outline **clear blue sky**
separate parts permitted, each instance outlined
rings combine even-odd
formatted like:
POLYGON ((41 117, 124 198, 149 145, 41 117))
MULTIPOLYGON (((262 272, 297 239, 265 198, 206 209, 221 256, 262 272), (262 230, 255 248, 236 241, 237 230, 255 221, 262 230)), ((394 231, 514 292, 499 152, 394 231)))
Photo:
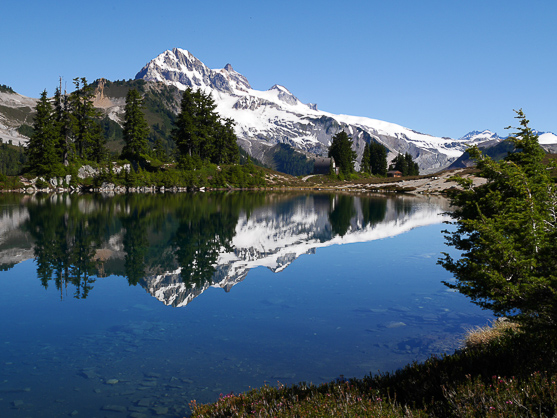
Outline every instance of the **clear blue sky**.
POLYGON ((165 50, 177 47, 187 49, 211 68, 222 68, 228 63, 248 78, 254 89, 265 90, 276 84, 284 85, 303 102, 314 102, 324 111, 369 117, 399 124, 418 131, 438 136, 460 137, 472 130, 489 129, 506 136, 505 126, 516 125, 513 109, 523 108, 534 129, 557 132, 557 2, 552 0, 484 0, 450 1, 409 0, 279 1, 165 1, 38 1, 18 0, 2 4, 0 31, 0 82, 27 96, 38 97, 45 88, 52 95, 61 75, 70 84, 74 77, 85 77, 90 81, 103 77, 112 80, 132 78, 150 60, 165 50))

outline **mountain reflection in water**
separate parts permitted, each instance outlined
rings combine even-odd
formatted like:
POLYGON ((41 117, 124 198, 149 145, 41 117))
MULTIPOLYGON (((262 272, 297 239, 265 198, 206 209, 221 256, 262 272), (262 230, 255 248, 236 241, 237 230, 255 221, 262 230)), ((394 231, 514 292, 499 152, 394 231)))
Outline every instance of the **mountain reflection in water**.
POLYGON ((393 371, 411 362, 456 349, 465 330, 484 324, 492 316, 440 283, 451 278, 435 261, 444 248, 442 232, 447 200, 429 197, 294 193, 224 193, 107 196, 97 195, 0 195, 0 270, 0 385, 0 417, 105 416, 186 416, 192 399, 202 402, 216 402, 221 394, 244 391, 264 385, 331 382, 340 375, 360 378, 369 373, 393 371))
POLYGON ((365 242, 397 235, 416 227, 440 222, 447 218, 448 202, 442 198, 359 196, 340 194, 279 194, 238 192, 171 195, 128 195, 109 197, 98 195, 65 195, 3 196, 0 224, 0 268, 8 271, 15 263, 34 257, 37 265, 37 275, 44 288, 53 285, 62 292, 71 283, 74 298, 86 298, 94 288, 95 278, 113 275, 125 276, 130 285, 140 285, 166 305, 185 306, 212 285, 227 290, 244 279, 252 268, 264 266, 277 273, 287 267, 302 254, 310 254, 317 248, 346 243, 365 242))

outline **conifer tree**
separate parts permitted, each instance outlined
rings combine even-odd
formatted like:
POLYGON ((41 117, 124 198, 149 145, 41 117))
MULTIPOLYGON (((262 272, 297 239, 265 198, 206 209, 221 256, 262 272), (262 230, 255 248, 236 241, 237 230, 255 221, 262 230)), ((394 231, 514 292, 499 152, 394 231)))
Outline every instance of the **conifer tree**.
POLYGON ((73 155, 73 145, 71 139, 72 123, 69 111, 68 96, 61 93, 61 84, 60 87, 56 89, 54 97, 54 115, 56 128, 57 140, 56 146, 57 150, 58 161, 65 166, 68 166, 73 155))
POLYGON ((214 164, 233 164, 238 162, 239 158, 239 148, 237 142, 237 138, 234 132, 234 121, 227 117, 222 124, 222 121, 215 134, 215 150, 211 160, 214 164))
POLYGON ((418 164, 414 162, 412 157, 409 153, 405 153, 405 157, 407 169, 407 175, 411 176, 418 175, 419 175, 419 169, 418 164))
POLYGON ((371 167, 370 163, 371 157, 369 144, 366 143, 364 149, 361 162, 361 172, 371 174, 371 167))
POLYGON ((158 137, 157 137, 154 144, 153 150, 153 154, 156 159, 162 162, 166 162, 168 158, 168 155, 164 144, 162 138, 158 137))
POLYGON ((143 99, 140 94, 136 89, 131 89, 128 93, 126 99, 123 134, 125 143, 124 147, 122 151, 121 158, 135 162, 139 161, 141 157, 148 154, 149 148, 147 139, 149 132, 149 127, 143 112, 143 99))
POLYGON ((497 162, 482 154, 476 146, 467 151, 476 160, 482 176, 488 180, 486 184, 473 188, 470 180, 459 179, 465 190, 452 194, 456 230, 452 232, 446 231, 447 244, 462 252, 458 261, 446 253, 439 263, 455 276, 456 282, 445 284, 471 298, 473 302, 499 316, 505 316, 524 323, 543 327, 548 330, 555 330, 557 323, 557 223, 557 189, 542 161, 544 152, 539 145, 538 138, 528 126, 528 121, 521 110, 516 113, 521 125, 516 134, 509 139, 515 146, 515 151, 504 160, 497 162))
POLYGON ((356 153, 352 148, 352 141, 345 131, 341 131, 332 138, 332 142, 329 148, 328 157, 333 158, 337 167, 339 167, 339 171, 344 175, 348 175, 354 171, 354 162, 356 158, 356 153))
POLYGON ((197 148, 198 138, 196 127, 196 104, 193 96, 193 92, 191 88, 187 88, 182 95, 181 106, 181 110, 177 117, 174 128, 172 132, 172 136, 176 144, 178 150, 182 157, 192 157, 197 148))
POLYGON ((237 144, 237 139, 233 131, 233 121, 228 119, 222 121, 215 110, 216 106, 211 96, 198 90, 194 92, 190 87, 183 92, 181 104, 181 110, 176 120, 172 135, 180 154, 182 158, 191 157, 198 160, 211 162, 216 164, 237 162, 239 156, 239 150, 237 144))
POLYGON ((386 176, 387 172, 387 149, 381 144, 374 142, 370 144, 370 162, 371 170, 372 174, 382 176, 386 176))
POLYGON ((50 175, 57 161, 56 152, 56 135, 54 122, 52 105, 47 97, 47 93, 44 89, 35 109, 36 113, 33 127, 34 132, 30 139, 26 148, 26 152, 28 159, 28 169, 38 175, 50 175))
POLYGON ((418 164, 414 162, 412 156, 408 153, 404 153, 406 155, 398 154, 392 162, 389 170, 397 170, 401 172, 403 176, 408 176, 419 175, 419 169, 418 164))
POLYGON ((81 159, 92 159, 98 162, 102 157, 104 153, 104 146, 102 136, 102 132, 98 127, 99 112, 95 109, 92 102, 94 95, 92 86, 88 84, 86 78, 74 78, 75 90, 70 94, 69 101, 71 109, 71 113, 73 132, 73 137, 77 155, 81 159))

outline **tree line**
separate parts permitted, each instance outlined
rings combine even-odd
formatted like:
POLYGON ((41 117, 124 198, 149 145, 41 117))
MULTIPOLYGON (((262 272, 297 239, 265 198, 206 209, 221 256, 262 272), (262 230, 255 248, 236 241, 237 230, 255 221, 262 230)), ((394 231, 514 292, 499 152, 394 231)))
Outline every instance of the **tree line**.
POLYGON ((110 155, 107 146, 107 138, 116 135, 114 123, 109 123, 93 105, 94 89, 85 78, 75 78, 74 83, 75 89, 71 94, 62 93, 61 88, 57 88, 53 98, 49 98, 46 90, 43 91, 35 109, 36 113, 29 142, 25 149, 27 161, 23 171, 39 176, 54 177, 72 173, 76 166, 90 164, 100 167, 109 166, 111 161, 130 162, 135 172, 139 169, 157 171, 164 162, 176 162, 179 170, 194 170, 209 164, 238 164, 240 156, 232 119, 221 118, 216 111, 216 105, 211 96, 199 90, 195 91, 189 88, 183 93, 180 111, 174 122, 171 137, 176 146, 176 155, 169 156, 165 145, 159 136, 150 146, 149 140, 151 129, 145 117, 145 99, 136 88, 128 89, 122 124, 123 149, 119 155, 110 155))
MULTIPOLYGON (((339 169, 339 173, 344 177, 349 176, 355 172, 355 165, 357 154, 353 148, 353 141, 344 130, 334 135, 328 152, 328 157, 333 159, 336 165, 339 169)), ((386 176, 388 164, 387 160, 388 154, 387 148, 381 144, 374 142, 370 142, 365 144, 360 166, 360 172, 377 176, 386 176)), ((408 176, 419 175, 419 167, 410 154, 406 153, 405 155, 398 154, 389 166, 389 170, 397 170, 401 172, 403 176, 408 176)))
POLYGON ((36 113, 33 125, 33 132, 26 147, 27 163, 23 170, 38 175, 61 176, 67 173, 67 167, 77 163, 94 162, 98 164, 108 160, 108 152, 100 124, 101 114, 93 105, 94 91, 85 78, 74 78, 75 89, 71 94, 62 93, 61 87, 57 88, 52 100, 48 98, 46 89, 42 92, 35 109, 36 113))

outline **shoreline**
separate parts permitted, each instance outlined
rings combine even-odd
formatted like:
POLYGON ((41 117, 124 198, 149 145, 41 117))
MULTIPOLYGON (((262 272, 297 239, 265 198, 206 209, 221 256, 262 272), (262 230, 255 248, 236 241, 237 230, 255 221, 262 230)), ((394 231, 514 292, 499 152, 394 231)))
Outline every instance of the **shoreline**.
POLYGON ((65 187, 55 186, 44 188, 35 188, 35 182, 22 178, 23 187, 9 190, 1 190, 2 193, 19 193, 24 194, 47 193, 68 193, 72 194, 95 193, 116 194, 139 193, 151 194, 226 191, 273 191, 277 192, 298 191, 319 191, 361 193, 399 193, 435 195, 444 194, 449 190, 461 187, 451 178, 459 175, 464 178, 471 179, 474 187, 485 184, 486 180, 471 173, 469 169, 462 169, 442 172, 436 174, 406 179, 402 178, 378 182, 376 178, 349 181, 323 182, 323 176, 308 175, 301 179, 283 174, 266 174, 268 185, 264 187, 247 188, 231 187, 220 188, 208 187, 150 186, 126 187, 107 182, 98 187, 85 185, 65 187))

